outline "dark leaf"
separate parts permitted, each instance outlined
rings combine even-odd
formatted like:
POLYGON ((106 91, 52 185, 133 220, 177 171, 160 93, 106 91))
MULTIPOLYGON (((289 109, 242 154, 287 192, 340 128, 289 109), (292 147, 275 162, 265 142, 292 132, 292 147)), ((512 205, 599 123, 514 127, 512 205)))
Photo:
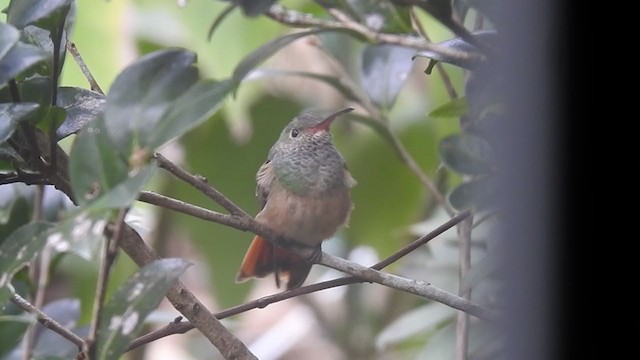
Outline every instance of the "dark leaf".
POLYGON ((483 177, 463 183, 457 187, 449 194, 448 198, 451 205, 455 208, 460 211, 467 209, 473 209, 476 211, 481 211, 488 210, 494 207, 498 193, 497 192, 497 187, 493 179, 488 177, 483 177))
POLYGON ((321 81, 331 86, 338 91, 344 96, 345 100, 356 101, 358 100, 358 98, 351 89, 343 84, 340 78, 322 74, 300 71, 293 71, 274 69, 259 68, 254 70, 246 77, 245 81, 250 80, 255 80, 269 77, 284 76, 299 76, 321 81))
POLYGON ((7 104, 0 104, 0 144, 10 138, 19 122, 25 120, 29 115, 34 113, 39 108, 39 104, 31 103, 11 103, 7 104))
POLYGON ((0 88, 4 87, 9 80, 19 75, 26 70, 38 63, 46 59, 46 54, 40 49, 34 46, 18 42, 6 53, 4 57, 0 58, 0 88))
POLYGON ((97 360, 118 359, 126 349, 130 341, 142 327, 145 319, 158 305, 174 282, 186 269, 191 264, 181 259, 161 259, 153 262, 142 268, 117 290, 104 308, 101 321, 101 326, 98 333, 97 352, 97 360))
POLYGON ((49 133, 51 127, 53 126, 54 129, 57 129, 64 121, 66 117, 66 112, 63 108, 56 106, 46 106, 46 112, 43 117, 37 120, 37 127, 45 133, 49 133))
MULTIPOLYGON (((78 354, 78 348, 72 343, 53 331, 47 329, 42 325, 38 323, 37 327, 35 347, 33 352, 34 357, 41 359, 45 357, 48 359, 54 357, 65 359, 72 359, 78 354)), ((80 318, 80 299, 62 298, 49 303, 42 308, 43 312, 66 328, 73 331, 80 318)))
MULTIPOLYGON (((32 25, 25 27, 22 31, 22 36, 21 40, 25 43, 33 45, 41 49, 42 51, 48 55, 46 61, 41 62, 39 66, 34 69, 36 73, 45 76, 53 76, 53 56, 54 48, 52 40, 52 33, 48 30, 32 25)), ((64 34, 59 39, 61 43, 59 49, 58 57, 59 63, 58 75, 59 75, 63 65, 66 52, 66 37, 64 34)))
POLYGON ((471 175, 479 175, 491 173, 494 168, 495 158, 492 148, 486 140, 478 136, 467 134, 456 134, 448 137, 442 140, 439 145, 439 149, 443 163, 452 170, 462 174, 471 175))
POLYGON ((144 56, 121 72, 114 82, 107 96, 107 101, 105 110, 106 128, 110 137, 121 153, 128 154, 141 143, 145 143, 150 133, 152 133, 162 117, 176 99, 183 95, 197 80, 198 76, 197 70, 193 65, 196 60, 195 54, 189 51, 174 49, 168 49, 155 52, 144 56))
POLYGON ((161 118, 158 123, 148 134, 147 139, 141 139, 141 146, 150 149, 155 149, 171 140, 184 134, 191 129, 206 120, 216 112, 222 105, 224 100, 235 87, 231 80, 224 80, 218 82, 211 80, 197 82, 179 97, 176 100, 161 118))
POLYGON ((29 223, 15 230, 0 246, 0 304, 4 304, 7 299, 11 296, 12 292, 8 287, 14 274, 25 265, 33 259, 46 244, 47 235, 47 231, 52 226, 47 223, 29 223))
POLYGON ((58 105, 66 110, 67 114, 66 118, 61 126, 57 130, 58 139, 62 139, 78 131, 83 128, 101 112, 105 106, 105 96, 99 93, 85 89, 73 87, 60 87, 58 90, 58 105))
POLYGON ((20 29, 26 26, 47 18, 53 15, 57 11, 64 7, 67 7, 71 4, 72 0, 12 0, 9 5, 7 12, 7 22, 20 29))
MULTIPOLYGON (((433 61, 438 61, 447 63, 471 70, 475 69, 480 63, 482 57, 474 56, 466 58, 453 57, 430 51, 422 51, 417 53, 414 57, 425 57, 432 60, 430 67, 433 68, 433 61)), ((472 45, 458 37, 437 44, 441 46, 478 55, 477 54, 478 50, 472 45)), ((494 41, 497 34, 495 30, 483 30, 472 33, 480 41, 490 44, 494 41)))
POLYGON ((233 2, 241 8, 242 8, 243 12, 246 16, 253 17, 257 16, 261 14, 271 7, 277 0, 233 0, 233 2))
POLYGON ((154 164, 130 170, 129 159, 124 158, 114 150, 114 146, 105 130, 103 117, 99 116, 80 133, 73 146, 70 157, 70 172, 71 184, 77 200, 80 205, 90 205, 94 209, 104 209, 127 207, 134 200, 141 189, 156 171, 156 167, 154 164))
POLYGON ((392 45, 369 45, 365 47, 362 56, 362 61, 361 76, 362 86, 367 92, 374 103, 383 108, 388 109, 392 107, 400 90, 404 84, 413 65, 411 58, 415 51, 408 48, 392 45))
POLYGON ((456 98, 446 103, 431 111, 428 115, 430 117, 449 117, 458 118, 466 114, 468 109, 466 98, 456 98))
POLYGON ((331 29, 315 29, 291 34, 280 37, 269 42, 254 51, 243 59, 235 68, 232 78, 236 85, 239 85, 242 81, 251 71, 278 51, 292 42, 303 37, 309 36, 329 31, 336 31, 331 29))

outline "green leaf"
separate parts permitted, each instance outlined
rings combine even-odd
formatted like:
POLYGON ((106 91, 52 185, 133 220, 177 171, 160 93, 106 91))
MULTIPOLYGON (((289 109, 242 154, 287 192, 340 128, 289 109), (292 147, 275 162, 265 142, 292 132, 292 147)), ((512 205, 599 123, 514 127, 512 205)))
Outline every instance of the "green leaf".
MULTIPOLYGON (((63 65, 66 53, 66 34, 60 37, 46 29, 33 25, 29 25, 22 30, 22 41, 25 43, 36 46, 44 52, 47 56, 46 61, 41 62, 39 66, 34 69, 37 74, 50 77, 53 75, 53 57, 54 47, 52 37, 56 37, 56 41, 60 41, 60 44, 58 56, 59 62, 58 75, 59 75, 63 65)), ((54 27, 54 32, 59 31, 57 23, 50 26, 54 27)), ((60 19, 56 21, 64 21, 64 19, 60 19)))
POLYGON ((63 108, 56 106, 46 106, 46 113, 41 118, 37 119, 37 127, 45 133, 49 133, 51 126, 53 126, 55 130, 63 123, 66 117, 66 112, 63 108))
POLYGON ((3 69, 0 73, 0 88, 4 87, 6 82, 15 77, 39 62, 46 59, 46 54, 40 49, 34 46, 18 42, 6 53, 4 57, 0 58, 0 69, 3 69))
POLYGON ((19 122, 24 120, 39 108, 39 104, 31 103, 13 103, 9 104, 0 104, 0 144, 10 138, 19 122))
POLYGON ((301 38, 329 31, 336 31, 332 29, 316 29, 290 34, 273 40, 260 47, 244 58, 236 67, 233 73, 232 78, 237 87, 242 81, 251 71, 278 51, 292 42, 301 38))
POLYGON ((388 325, 376 336, 375 345, 377 350, 381 351, 388 347, 408 340, 417 335, 423 334, 426 332, 435 330, 442 325, 442 323, 450 320, 454 317, 455 311, 438 303, 433 302, 426 305, 410 310, 394 320, 388 325))
POLYGON ((105 96, 99 93, 85 89, 74 87, 58 87, 58 105, 66 110, 67 113, 66 118, 62 124, 56 131, 59 140, 79 131, 92 121, 104 108, 106 101, 105 96))
POLYGON ((494 170, 495 158, 492 148, 487 141, 478 136, 469 134, 454 134, 442 140, 439 145, 439 149, 443 163, 449 168, 454 171, 462 174, 473 175, 478 175, 489 174, 494 170))
POLYGON ((54 13, 62 8, 71 4, 72 0, 12 0, 9 5, 7 12, 7 22, 20 29, 26 26, 53 15, 54 13))
POLYGON ((497 186, 494 179, 487 177, 482 177, 462 184, 452 190, 448 197, 450 204, 455 208, 460 211, 473 208, 476 211, 481 211, 488 210, 494 207, 498 195, 497 186))
POLYGON ((235 8, 236 10, 236 5, 232 3, 233 4, 230 4, 221 11, 216 18, 210 27, 207 35, 207 39, 210 41, 215 31, 224 20, 232 13, 235 8))
POLYGON ((20 32, 14 27, 10 25, 4 23, 0 23, 0 58, 1 60, 18 41, 20 37, 20 32))
POLYGON ((400 90, 404 84, 413 65, 410 57, 414 54, 414 50, 408 48, 392 45, 367 45, 362 54, 361 78, 362 86, 367 92, 372 101, 379 106, 385 109, 390 109, 393 105, 400 90))
POLYGON ((231 80, 215 81, 210 80, 198 82, 181 95, 160 119, 158 123, 148 134, 146 139, 141 139, 141 146, 150 149, 155 149, 163 145, 169 141, 182 135, 209 118, 222 106, 223 102, 233 89, 234 85, 231 80))
POLYGON ((147 265, 141 269, 116 291, 104 308, 97 340, 97 360, 117 359, 126 349, 130 341, 142 327, 145 319, 159 304, 169 289, 180 275, 186 270, 190 263, 184 260, 175 258, 157 260, 147 265))
POLYGON ((59 253, 72 253, 88 261, 93 261, 97 259, 100 254, 100 245, 104 239, 104 228, 107 224, 107 220, 113 215, 113 211, 108 209, 95 209, 79 208, 69 213, 62 221, 60 221, 49 232, 49 245, 59 253))
MULTIPOLYGON (((422 51, 417 53, 414 57, 425 57, 432 60, 430 63, 429 68, 433 68, 433 65, 438 61, 447 63, 471 70, 475 69, 481 62, 481 57, 470 57, 462 58, 429 51, 422 51)), ((477 53, 477 49, 472 45, 458 37, 451 39, 437 44, 439 45, 448 48, 471 53, 477 53)), ((480 41, 490 43, 494 41, 497 34, 495 30, 483 30, 472 33, 476 38, 480 41)))
POLYGON ((144 56, 121 72, 114 82, 108 95, 105 111, 106 127, 109 135, 121 151, 126 154, 146 141, 150 133, 152 133, 162 117, 176 99, 180 97, 197 81, 198 75, 197 69, 193 65, 196 60, 196 55, 189 51, 174 49, 165 49, 144 56))
POLYGON ((104 116, 99 116, 80 133, 73 146, 70 157, 70 172, 71 184, 78 202, 81 206, 89 205, 93 208, 117 208, 129 206, 135 199, 138 193, 155 172, 156 166, 152 164, 139 168, 134 171, 129 170, 129 160, 114 150, 115 146, 109 137, 105 129, 104 116))
POLYGON ((293 71, 277 69, 272 69, 261 68, 251 71, 250 73, 245 79, 245 81, 251 80, 255 80, 269 77, 284 76, 300 76, 323 82, 331 86, 342 94, 346 100, 354 101, 358 101, 358 98, 351 89, 343 84, 340 78, 327 75, 302 71, 293 71))
POLYGON ((51 225, 47 223, 29 223, 15 230, 0 246, 0 304, 3 304, 11 295, 11 291, 8 287, 14 274, 34 258, 45 245, 47 237, 47 230, 51 228, 51 225))
POLYGON ((428 115, 429 117, 450 118, 458 118, 466 114, 468 110, 468 105, 465 97, 453 99, 431 111, 428 115))

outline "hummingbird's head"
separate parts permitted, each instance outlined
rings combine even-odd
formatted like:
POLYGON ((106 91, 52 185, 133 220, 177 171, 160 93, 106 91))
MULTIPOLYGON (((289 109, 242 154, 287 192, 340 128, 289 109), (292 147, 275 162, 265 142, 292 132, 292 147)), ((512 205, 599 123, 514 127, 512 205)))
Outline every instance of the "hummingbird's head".
POLYGON ((326 117, 321 117, 313 113, 304 113, 294 118, 284 129, 279 138, 279 142, 288 146, 295 147, 304 142, 315 142, 330 141, 329 128, 331 124, 339 115, 350 112, 355 109, 348 107, 333 113, 326 117))

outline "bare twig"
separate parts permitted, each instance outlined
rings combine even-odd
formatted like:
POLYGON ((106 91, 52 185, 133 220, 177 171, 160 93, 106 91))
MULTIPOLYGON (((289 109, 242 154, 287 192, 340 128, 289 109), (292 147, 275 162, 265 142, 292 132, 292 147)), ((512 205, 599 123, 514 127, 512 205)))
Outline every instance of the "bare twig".
POLYGON ((100 266, 96 288, 96 293, 94 299, 93 311, 92 316, 89 333, 87 340, 87 351, 90 360, 96 358, 97 344, 97 336, 101 323, 102 311, 106 294, 106 289, 111 269, 117 255, 119 240, 122 234, 122 230, 124 223, 124 219, 128 209, 124 208, 119 210, 118 216, 115 225, 115 229, 111 236, 107 236, 104 247, 104 254, 100 266))
MULTIPOLYGON (((470 268, 471 242, 471 234, 473 219, 474 218, 470 217, 462 221, 458 226, 459 250, 459 268, 460 296, 466 299, 470 299, 471 289, 463 290, 463 279, 470 268)), ((460 311, 457 315, 456 328, 456 333, 455 360, 466 360, 468 355, 469 327, 469 315, 465 312, 460 311)))
POLYGON ((96 80, 91 73, 86 64, 83 60, 74 42, 67 42, 67 50, 71 53, 83 74, 87 80, 89 84, 92 91, 95 91, 103 95, 105 94, 100 87, 96 80))
POLYGON ((480 61, 485 57, 478 53, 471 53, 457 50, 441 46, 427 41, 421 37, 382 33, 374 31, 363 25, 356 22, 346 14, 335 8, 328 9, 328 12, 339 21, 331 21, 319 19, 307 14, 284 8, 282 5, 274 4, 265 14, 271 18, 283 24, 296 27, 316 27, 326 29, 331 29, 351 32, 364 38, 369 42, 377 44, 391 44, 403 46, 420 50, 428 50, 448 58, 452 59, 472 61, 480 61))
POLYGON ((24 310, 36 316, 36 319, 45 327, 57 333, 77 346, 80 351, 84 345, 84 340, 72 332, 44 313, 39 309, 35 307, 19 295, 18 294, 14 294, 11 299, 14 304, 24 310))
POLYGON ((246 217, 251 217, 234 203, 222 194, 216 189, 208 184, 206 178, 198 175, 194 175, 190 174, 167 159, 159 153, 155 153, 154 156, 160 167, 168 171, 180 179, 191 185, 209 197, 224 208, 229 211, 232 215, 236 215, 246 217))
MULTIPOLYGON (((340 278, 309 285, 295 289, 267 296, 226 309, 216 314, 216 318, 220 320, 232 316, 251 310, 259 308, 264 308, 271 304, 289 299, 295 297, 336 287, 356 283, 363 282, 362 279, 352 276, 349 276, 340 278)), ((432 240, 444 232, 470 216, 470 212, 466 211, 459 214, 425 235, 417 239, 411 243, 385 259, 372 266, 372 269, 380 270, 391 264, 432 240)), ((135 339, 129 344, 127 351, 164 337, 172 335, 185 333, 194 328, 193 324, 186 322, 181 322, 175 321, 165 326, 135 339)))

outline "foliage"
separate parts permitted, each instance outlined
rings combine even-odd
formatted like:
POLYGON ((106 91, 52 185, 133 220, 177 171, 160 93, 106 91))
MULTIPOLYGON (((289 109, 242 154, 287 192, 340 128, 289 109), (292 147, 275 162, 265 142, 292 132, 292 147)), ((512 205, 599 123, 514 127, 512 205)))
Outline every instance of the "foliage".
MULTIPOLYGON (((36 306, 88 341, 87 354, 99 359, 119 358, 153 315, 172 285, 187 268, 186 260, 160 259, 140 268, 116 259, 119 232, 128 225, 146 238, 154 238, 157 252, 164 257, 195 257, 198 273, 212 282, 204 288, 223 306, 245 302, 250 286, 231 283, 250 235, 161 207, 152 214, 137 201, 147 188, 204 208, 220 209, 192 187, 165 178, 153 153, 184 149, 183 165, 207 177, 223 194, 251 214, 255 209, 255 173, 284 124, 304 107, 336 107, 349 103, 358 113, 335 125, 335 140, 359 184, 353 191, 355 207, 349 227, 325 244, 325 250, 364 264, 368 252, 375 258, 391 255, 415 236, 421 236, 463 209, 491 217, 499 190, 499 159, 488 137, 501 111, 500 97, 486 70, 498 32, 481 26, 468 34, 449 23, 449 2, 438 2, 436 8, 414 6, 405 1, 332 1, 300 2, 294 12, 272 0, 190 3, 183 10, 143 0, 136 1, 142 19, 149 19, 150 8, 161 7, 164 29, 141 22, 139 32, 131 35, 140 54, 123 69, 92 64, 101 50, 81 45, 78 28, 87 22, 104 22, 85 8, 87 0, 13 0, 8 3, 5 20, 0 26, 0 359, 21 356, 23 338, 33 355, 54 358, 74 357, 79 350, 63 337, 49 337, 50 329, 29 330, 33 319, 15 305, 17 297, 35 301, 40 277, 63 279, 74 289, 61 300, 36 306), (89 89, 66 49, 75 38, 90 70, 108 92, 89 89), (177 237, 189 246, 190 254, 174 253, 177 237), (109 282, 95 286, 100 271, 106 271, 109 282), (309 27, 301 32, 282 33, 293 26, 309 27), (111 300, 92 302, 103 290, 111 300), (447 39, 433 45, 421 31, 426 30, 432 39, 447 39), (3 336, 12 325, 18 330, 10 336, 3 336), (135 220, 157 218, 141 226, 135 220), (427 71, 423 71, 422 58, 428 58, 427 71), (435 71, 448 80, 435 81, 435 71), (464 97, 449 96, 464 89, 464 97)), ((424 303, 407 294, 394 294, 392 290, 351 285, 341 292, 339 310, 348 316, 335 320, 320 303, 317 318, 333 335, 329 340, 343 357, 430 356, 452 346, 456 312, 436 302, 424 303), (349 329, 367 326, 364 343, 349 329), (368 301, 377 291, 376 301, 368 301)), ((493 278, 497 248, 487 230, 490 220, 473 229, 472 267, 458 279, 459 237, 449 233, 388 270, 415 280, 430 274, 428 280, 453 293, 473 291, 471 300, 489 307, 498 282, 493 278)), ((481 357, 497 348, 498 338, 482 324, 472 324, 470 355, 481 357)), ((452 1, 459 15, 480 19, 486 16, 462 0, 452 1)), ((315 268, 309 280, 318 280, 331 272, 315 268)), ((112 36, 105 47, 124 41, 112 36)), ((114 2, 110 11, 122 11, 114 2)))

